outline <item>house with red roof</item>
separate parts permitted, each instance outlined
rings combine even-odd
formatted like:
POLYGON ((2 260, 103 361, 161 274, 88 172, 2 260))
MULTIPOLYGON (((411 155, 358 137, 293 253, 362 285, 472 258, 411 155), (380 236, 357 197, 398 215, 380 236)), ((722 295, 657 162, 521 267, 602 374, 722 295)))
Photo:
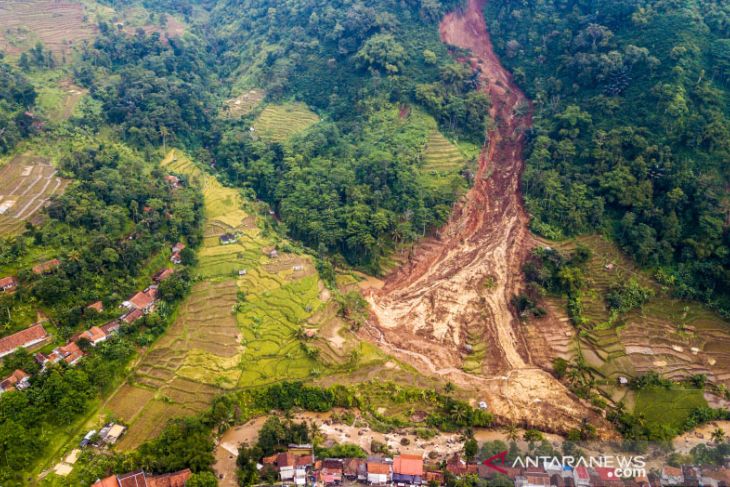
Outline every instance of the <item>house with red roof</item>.
POLYGON ((50 273, 61 265, 60 259, 55 258, 50 260, 43 262, 33 267, 32 268, 32 272, 37 275, 41 275, 50 273))
POLYGON ((16 369, 12 374, 0 382, 0 394, 10 391, 15 390, 22 390, 30 387, 30 375, 20 369, 16 369))
POLYGON ((593 469, 595 473, 595 478, 593 483, 595 487, 623 487, 624 483, 622 478, 615 475, 615 469, 607 467, 596 467, 593 469))
POLYGON ((105 324, 100 327, 104 333, 108 336, 109 336, 117 332, 121 326, 119 321, 118 320, 114 320, 105 324))
POLYGON ((140 309, 134 309, 127 313, 126 313, 120 318, 123 323, 127 324, 131 324, 140 319, 145 315, 140 309))
POLYGON ((185 469, 177 472, 154 476, 147 474, 143 471, 139 471, 121 475, 113 475, 97 481, 91 487, 184 487, 192 474, 191 469, 185 469))
POLYGON ((344 476, 344 463, 342 459, 335 459, 329 458, 323 460, 319 474, 320 480, 323 484, 328 486, 339 485, 341 484, 344 476))
POLYGON ((97 301, 88 305, 86 309, 94 311, 98 313, 102 313, 104 311, 104 307, 102 301, 97 301))
POLYGON ((384 485, 390 483, 392 478, 391 465, 380 458, 376 458, 370 457, 367 462, 367 483, 371 485, 384 485))
POLYGON ((422 455, 414 454, 403 454, 396 456, 393 460, 393 482, 399 485, 419 485, 423 482, 424 470, 424 463, 422 455))
POLYGON ((18 286, 18 282, 17 278, 12 276, 7 276, 9 277, 0 278, 0 292, 6 292, 10 291, 14 289, 18 286))
POLYGON ((681 468, 678 468, 666 465, 661 469, 661 484, 663 487, 674 486, 685 486, 685 479, 681 468))
POLYGON ((65 345, 56 348, 47 356, 40 353, 36 355, 36 360, 45 368, 47 365, 63 361, 70 366, 74 366, 85 355, 84 353, 75 342, 70 342, 65 345))
POLYGON ((103 330, 101 327, 93 326, 88 330, 84 332, 80 336, 80 338, 84 338, 90 342, 92 346, 94 346, 107 340, 109 337, 103 330))
POLYGON ((139 310, 146 314, 154 311, 158 295, 157 288, 156 286, 151 286, 144 291, 138 292, 128 299, 127 301, 123 302, 122 306, 130 310, 139 310))
POLYGON ((159 284, 161 282, 167 279, 172 276, 175 272, 175 270, 173 269, 166 268, 161 270, 154 274, 153 279, 153 281, 159 284))
POLYGON ((577 487, 591 487, 591 479, 590 474, 586 466, 579 466, 574 469, 573 474, 574 485, 577 487))
POLYGON ((0 339, 0 358, 10 354, 21 348, 29 348, 46 342, 50 337, 42 325, 43 324, 37 323, 28 328, 16 333, 0 339))

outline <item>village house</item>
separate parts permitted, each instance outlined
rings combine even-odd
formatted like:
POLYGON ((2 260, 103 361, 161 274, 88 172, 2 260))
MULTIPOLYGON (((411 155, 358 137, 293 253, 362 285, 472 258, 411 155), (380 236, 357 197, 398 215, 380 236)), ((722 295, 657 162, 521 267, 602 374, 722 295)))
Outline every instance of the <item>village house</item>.
POLYGON ((693 466, 683 465, 681 469, 684 480, 684 487, 699 487, 701 480, 701 473, 699 468, 693 466))
POLYGON ((108 336, 109 336, 117 332, 121 326, 119 321, 118 320, 114 320, 105 324, 100 327, 103 332, 108 336))
POLYGON ((337 485, 341 485, 344 475, 344 463, 342 459, 333 459, 329 458, 323 460, 320 472, 320 481, 328 486, 337 485))
POLYGON ((468 464, 462 459, 458 453, 454 453, 454 454, 447 462, 446 466, 446 470, 450 473, 455 476, 462 476, 468 474, 474 474, 478 473, 478 469, 476 464, 468 464))
POLYGON ((30 386, 30 375, 20 369, 16 369, 12 374, 0 382, 0 394, 10 391, 15 390, 24 390, 30 386))
POLYGON ((661 487, 675 486, 684 486, 684 477, 681 469, 674 467, 666 465, 662 469, 660 477, 661 487))
POLYGON ((99 442, 102 444, 106 444, 111 445, 117 442, 120 437, 125 433, 127 429, 125 426, 115 423, 107 423, 99 432, 99 442))
POLYGON ((590 474, 586 466, 579 466, 574 469, 573 474, 573 482, 576 487, 591 487, 591 479, 590 474))
POLYGON ((37 275, 47 274, 51 272, 61 265, 61 263, 59 259, 54 258, 54 259, 49 260, 32 267, 32 272, 37 275))
POLYGON ((170 258, 170 260, 171 262, 176 265, 180 265, 182 263, 182 259, 181 254, 180 252, 174 252, 170 258))
POLYGON ((442 472, 436 471, 426 471, 424 474, 425 483, 429 484, 444 485, 444 476, 442 472))
POLYGON ((161 270, 154 274, 153 279, 153 281, 159 284, 161 282, 167 279, 172 276, 175 272, 175 270, 173 269, 166 268, 161 270))
POLYGON ((397 455, 393 460, 393 471, 392 476, 393 482, 400 486, 407 485, 420 485, 423 481, 424 464, 422 455, 406 454, 397 455))
POLYGON ((158 294, 156 286, 151 286, 144 290, 145 291, 138 292, 131 297, 126 301, 121 305, 129 310, 139 310, 146 314, 154 311, 158 294))
POLYGON ((94 311, 98 313, 102 313, 104 311, 104 307, 102 301, 97 301, 88 305, 86 309, 94 311))
POLYGON ((0 292, 6 292, 14 289, 18 286, 18 282, 17 278, 12 276, 8 276, 0 279, 0 292))
POLYGON ((369 457, 367 461, 367 482, 371 485, 385 485, 390 483, 392 478, 391 469, 391 464, 382 458, 378 457, 369 457))
POLYGON ((222 245, 226 245, 235 243, 238 239, 236 235, 231 233, 225 233, 219 237, 220 244, 222 245))
POLYGON ((166 175, 164 178, 167 183, 169 184, 172 189, 177 189, 181 187, 181 181, 179 177, 172 175, 166 175))
POLYGON ((42 365, 44 369, 50 364, 58 363, 63 361, 70 366, 74 366, 85 355, 84 353, 75 342, 70 342, 65 345, 56 348, 47 357, 41 353, 35 354, 36 361, 42 365))
POLYGON ((624 487, 623 480, 614 473, 615 469, 606 467, 595 467, 589 470, 591 474, 592 482, 592 487, 624 487))
POLYGON ((344 460, 343 473, 344 476, 347 480, 365 482, 367 478, 366 460, 358 458, 349 458, 344 460))
POLYGON ((114 475, 97 481, 91 487, 184 487, 189 479, 192 475, 191 469, 186 469, 177 472, 153 476, 141 471, 120 475, 114 475))
POLYGON ((89 341, 92 346, 94 346, 107 340, 109 337, 104 331, 103 329, 97 326, 93 326, 88 330, 84 332, 80 335, 80 338, 83 338, 89 341))
POLYGON ((21 348, 29 348, 43 343, 50 338, 40 322, 39 324, 35 324, 28 328, 16 333, 0 339, 0 358, 10 354, 21 348))
POLYGON ((140 319, 144 316, 144 312, 138 309, 134 309, 121 316, 120 320, 125 324, 131 324, 140 319))

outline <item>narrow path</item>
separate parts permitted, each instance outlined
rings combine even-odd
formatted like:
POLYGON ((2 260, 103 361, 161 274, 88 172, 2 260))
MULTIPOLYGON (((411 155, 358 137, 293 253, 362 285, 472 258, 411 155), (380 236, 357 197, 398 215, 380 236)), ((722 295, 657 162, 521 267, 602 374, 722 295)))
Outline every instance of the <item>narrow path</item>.
POLYGON ((390 352, 426 372, 444 377, 489 399, 494 412, 506 420, 523 422, 547 429, 561 431, 573 427, 583 418, 596 416, 550 374, 532 364, 530 352, 509 304, 523 286, 521 267, 533 240, 528 230, 528 217, 523 207, 519 187, 523 163, 524 136, 531 123, 530 104, 495 55, 483 15, 484 0, 469 0, 466 9, 447 14, 440 24, 441 39, 447 44, 469 50, 472 56, 464 61, 479 71, 482 88, 491 98, 490 118, 494 121, 481 155, 474 185, 454 211, 450 220, 435 237, 422 242, 404 265, 387 278, 382 291, 372 291, 368 297, 375 317, 364 334, 390 352), (484 341, 486 350, 481 372, 474 374, 462 371, 464 360, 475 345, 473 336, 484 341))

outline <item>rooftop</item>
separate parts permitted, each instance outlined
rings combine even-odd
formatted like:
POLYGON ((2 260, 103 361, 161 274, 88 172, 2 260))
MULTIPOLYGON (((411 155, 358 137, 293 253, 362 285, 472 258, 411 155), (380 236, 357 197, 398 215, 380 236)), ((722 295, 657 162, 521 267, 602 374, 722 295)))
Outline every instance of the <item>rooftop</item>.
POLYGON ((423 476, 423 458, 421 455, 405 454, 394 457, 393 469, 394 473, 406 475, 423 476))
POLYGON ((19 332, 0 339, 0 356, 6 355, 21 347, 43 340, 49 336, 41 324, 36 324, 19 332))

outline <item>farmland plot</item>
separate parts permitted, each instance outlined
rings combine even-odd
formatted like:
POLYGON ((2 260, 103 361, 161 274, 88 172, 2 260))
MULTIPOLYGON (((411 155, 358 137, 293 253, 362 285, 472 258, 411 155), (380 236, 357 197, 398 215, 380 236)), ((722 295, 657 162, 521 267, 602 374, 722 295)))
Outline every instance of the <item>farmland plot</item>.
POLYGON ((284 142, 295 134, 302 132, 319 121, 319 117, 305 105, 301 103, 292 103, 281 105, 268 105, 260 114, 254 123, 254 127, 257 134, 266 139, 278 142, 284 142))
POLYGON ((255 214, 246 210, 247 204, 236 189, 223 187, 214 177, 203 174, 187 157, 173 151, 162 164, 171 172, 185 175, 203 188, 206 220, 204 243, 198 252, 197 274, 200 278, 181 307, 176 320, 146 354, 135 369, 131 383, 118 391, 107 403, 106 412, 117 415, 129 423, 130 429, 119 445, 121 449, 131 449, 158 434, 165 422, 175 416, 195 414, 208 407, 214 396, 228 389, 256 386, 284 380, 313 378, 328 370, 301 339, 302 328, 315 329, 320 325, 311 319, 326 305, 320 298, 323 288, 310 257, 286 252, 271 253, 277 244, 276 237, 265 236, 259 227, 255 214), (223 246, 219 239, 225 232, 237 235, 236 242, 223 246))
POLYGON ((25 154, 16 157, 0 169, 0 236, 6 236, 16 234, 23 231, 25 221, 36 223, 40 221, 42 209, 53 195, 61 194, 69 182, 59 177, 55 168, 44 159, 25 154))
POLYGON ((69 0, 3 0, 0 4, 0 49, 11 55, 18 55, 34 46, 37 42, 41 42, 47 48, 58 54, 69 54, 75 46, 80 46, 83 41, 93 38, 96 33, 96 26, 89 21, 85 7, 81 2, 69 0))

